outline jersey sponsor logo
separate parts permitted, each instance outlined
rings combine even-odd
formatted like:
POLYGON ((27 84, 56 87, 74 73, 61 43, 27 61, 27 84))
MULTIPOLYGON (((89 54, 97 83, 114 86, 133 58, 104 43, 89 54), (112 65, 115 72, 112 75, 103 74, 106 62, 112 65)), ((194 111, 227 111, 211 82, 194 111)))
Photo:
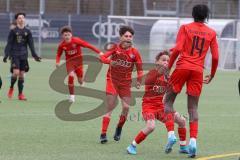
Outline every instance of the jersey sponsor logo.
POLYGON ((116 65, 124 67, 129 68, 132 66, 132 62, 129 62, 121 59, 117 59, 116 62, 117 62, 116 65))
POLYGON ((153 90, 155 93, 162 94, 166 92, 166 87, 164 86, 154 85, 153 88, 153 90))
POLYGON ((132 66, 132 62, 126 61, 129 59, 128 55, 122 52, 117 50, 116 52, 117 53, 112 56, 112 60, 116 61, 117 62, 116 65, 121 66, 126 68, 130 68, 132 66))
POLYGON ((74 50, 67 51, 68 56, 69 55, 73 55, 77 53, 77 50, 76 49, 74 50))
POLYGON ((23 40, 22 36, 21 35, 17 35, 16 39, 17 41, 17 43, 21 43, 23 40))
POLYGON ((27 36, 28 34, 29 33, 25 32, 24 35, 27 36))

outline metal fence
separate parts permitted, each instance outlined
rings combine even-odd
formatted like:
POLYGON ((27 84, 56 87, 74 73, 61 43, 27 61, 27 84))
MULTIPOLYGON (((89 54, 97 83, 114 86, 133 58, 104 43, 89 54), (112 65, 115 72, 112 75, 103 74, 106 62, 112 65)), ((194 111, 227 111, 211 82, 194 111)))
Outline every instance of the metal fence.
POLYGON ((138 16, 166 16, 183 17, 191 15, 191 10, 193 5, 201 3, 208 5, 211 10, 211 18, 237 18, 239 13, 239 0, 70 0, 66 1, 52 0, 13 0, 0 0, 0 13, 3 14, 13 13, 17 12, 22 11, 26 12, 30 14, 38 14, 41 9, 42 14, 57 14, 96 15, 115 15, 138 16))

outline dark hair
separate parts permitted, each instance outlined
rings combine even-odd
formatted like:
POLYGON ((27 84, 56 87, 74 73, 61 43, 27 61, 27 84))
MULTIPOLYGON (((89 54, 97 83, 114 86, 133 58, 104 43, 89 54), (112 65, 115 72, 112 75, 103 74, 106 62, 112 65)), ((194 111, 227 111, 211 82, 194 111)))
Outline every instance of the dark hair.
POLYGON ((22 16, 26 17, 26 14, 23 12, 18 12, 20 13, 16 13, 15 16, 15 21, 17 19, 19 15, 24 15, 22 16))
POLYGON ((209 16, 210 11, 207 5, 201 4, 197 4, 199 5, 195 5, 193 8, 192 13, 192 17, 193 17, 195 22, 205 22, 206 19, 208 22, 209 16))
POLYGON ((120 37, 121 36, 125 34, 126 32, 130 32, 133 36, 134 34, 134 30, 129 26, 121 26, 119 32, 120 37))
POLYGON ((72 33, 72 28, 69 26, 63 26, 60 30, 61 35, 62 34, 66 32, 68 32, 72 33))
POLYGON ((157 62, 159 60, 161 56, 165 55, 170 56, 169 52, 165 50, 157 54, 157 57, 156 55, 155 59, 157 62))

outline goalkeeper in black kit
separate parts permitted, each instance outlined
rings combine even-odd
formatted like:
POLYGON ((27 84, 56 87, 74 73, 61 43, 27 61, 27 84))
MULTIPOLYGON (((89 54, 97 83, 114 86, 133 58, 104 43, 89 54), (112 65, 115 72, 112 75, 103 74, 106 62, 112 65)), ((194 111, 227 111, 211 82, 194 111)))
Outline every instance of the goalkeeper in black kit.
POLYGON ((17 24, 16 28, 12 29, 9 34, 7 44, 5 48, 5 54, 3 60, 6 64, 8 58, 11 59, 11 72, 12 70, 11 83, 10 88, 8 92, 8 98, 12 98, 14 90, 14 85, 18 79, 18 88, 19 92, 18 97, 19 100, 26 100, 26 99, 23 93, 24 81, 24 75, 26 71, 27 73, 29 69, 28 58, 28 47, 26 46, 29 46, 32 55, 35 60, 36 61, 40 62, 41 58, 37 55, 35 51, 33 39, 31 31, 27 28, 25 26, 25 13, 18 13, 15 15, 15 19, 17 24))

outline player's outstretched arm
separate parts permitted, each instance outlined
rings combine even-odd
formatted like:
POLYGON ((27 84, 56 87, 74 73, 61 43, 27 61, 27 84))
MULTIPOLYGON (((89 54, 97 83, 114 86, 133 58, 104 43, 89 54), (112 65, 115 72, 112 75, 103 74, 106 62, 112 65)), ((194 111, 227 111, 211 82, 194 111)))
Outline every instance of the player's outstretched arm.
POLYGON ((105 64, 109 64, 114 65, 115 61, 113 61, 109 58, 115 51, 116 50, 112 50, 110 51, 109 51, 102 55, 100 55, 100 61, 105 64))
POLYGON ((102 52, 94 46, 87 42, 79 38, 76 38, 76 43, 80 45, 85 48, 88 48, 95 52, 95 53, 100 54, 101 53, 102 55, 102 52))
POLYGON ((27 42, 31 51, 32 57, 33 57, 35 61, 40 62, 41 60, 41 58, 36 54, 35 50, 34 43, 31 31, 28 32, 27 42))

